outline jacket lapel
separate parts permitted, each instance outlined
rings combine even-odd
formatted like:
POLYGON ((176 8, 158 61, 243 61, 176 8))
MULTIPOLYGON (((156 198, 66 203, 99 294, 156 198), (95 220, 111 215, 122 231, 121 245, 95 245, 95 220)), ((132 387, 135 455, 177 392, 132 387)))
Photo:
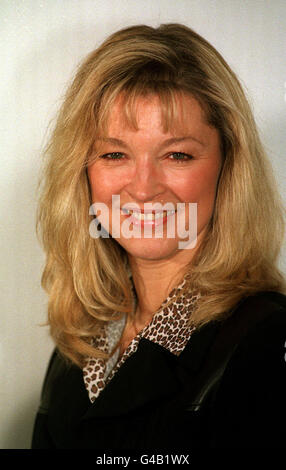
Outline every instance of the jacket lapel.
POLYGON ((149 403, 160 402, 173 397, 181 390, 185 383, 194 379, 214 338, 216 330, 213 324, 209 324, 207 328, 203 328, 198 332, 193 333, 185 350, 177 357, 161 346, 146 339, 142 338, 139 343, 137 351, 128 358, 87 411, 82 418, 84 420, 96 417, 113 417, 129 413, 144 407, 149 403))
POLYGON ((147 403, 175 392, 177 385, 174 379, 173 369, 178 358, 160 346, 143 338, 140 340, 137 351, 126 360, 121 367, 87 411, 83 419, 94 417, 112 417, 124 414, 132 411, 143 406, 147 403))

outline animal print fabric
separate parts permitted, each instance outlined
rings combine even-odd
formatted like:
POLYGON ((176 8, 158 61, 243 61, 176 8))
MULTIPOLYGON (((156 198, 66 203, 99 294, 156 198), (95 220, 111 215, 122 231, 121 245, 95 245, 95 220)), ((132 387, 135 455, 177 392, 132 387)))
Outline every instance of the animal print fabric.
MULTIPOLYGON (((180 293, 185 283, 185 279, 177 288, 173 289, 160 308, 154 315, 150 323, 135 336, 119 360, 119 348, 106 360, 99 358, 89 358, 86 363, 83 369, 83 379, 91 402, 94 402, 106 385, 114 376, 128 357, 136 352, 140 339, 143 338, 158 344, 168 350, 173 354, 179 356, 184 349, 195 327, 189 326, 188 321, 199 295, 185 295, 180 293), (170 302, 173 298, 174 302, 170 302)), ((105 332, 96 346, 103 351, 111 354, 116 344, 119 340, 124 329, 126 319, 125 317, 116 321, 110 321, 105 328, 105 332)))

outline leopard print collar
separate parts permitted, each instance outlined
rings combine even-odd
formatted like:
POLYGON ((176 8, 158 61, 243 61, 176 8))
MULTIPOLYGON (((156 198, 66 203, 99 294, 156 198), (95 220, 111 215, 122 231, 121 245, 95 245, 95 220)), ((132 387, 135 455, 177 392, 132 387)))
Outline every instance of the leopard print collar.
MULTIPOLYGON (((150 323, 135 336, 119 360, 119 348, 117 348, 107 361, 100 358, 88 358, 83 368, 83 377, 85 386, 88 392, 90 401, 94 402, 104 388, 120 368, 127 358, 136 352, 140 339, 144 338, 157 344, 168 350, 173 354, 179 356, 184 349, 194 329, 189 324, 190 315, 200 294, 192 295, 187 295, 180 293, 185 283, 185 279, 177 288, 173 289, 161 306, 154 315, 150 323)), ((124 316, 121 320, 111 321, 107 324, 104 337, 100 340, 100 345, 97 345, 102 351, 111 353, 114 347, 119 340, 124 329, 126 319, 124 316)))

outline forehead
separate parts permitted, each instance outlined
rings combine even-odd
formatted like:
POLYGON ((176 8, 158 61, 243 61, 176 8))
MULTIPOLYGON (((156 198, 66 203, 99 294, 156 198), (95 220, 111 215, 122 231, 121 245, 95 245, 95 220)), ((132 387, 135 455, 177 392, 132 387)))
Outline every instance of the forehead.
POLYGON ((178 92, 169 97, 153 94, 141 95, 135 97, 124 94, 118 95, 111 106, 106 117, 105 131, 102 133, 106 136, 120 132, 152 128, 160 129, 164 133, 178 134, 187 133, 192 128, 195 132, 196 128, 206 127, 210 127, 207 122, 205 112, 199 102, 190 94, 178 92))

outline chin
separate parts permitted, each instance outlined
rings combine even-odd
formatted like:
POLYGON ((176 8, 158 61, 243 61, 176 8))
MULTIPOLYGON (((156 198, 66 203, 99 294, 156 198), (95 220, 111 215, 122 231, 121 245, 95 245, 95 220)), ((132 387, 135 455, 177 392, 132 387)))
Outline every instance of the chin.
POLYGON ((171 258, 177 254, 179 250, 178 247, 178 241, 174 239, 172 240, 168 239, 164 240, 160 239, 129 239, 127 242, 125 239, 123 243, 119 242, 120 245, 125 249, 129 256, 136 258, 144 259, 149 260, 158 260, 171 258))

